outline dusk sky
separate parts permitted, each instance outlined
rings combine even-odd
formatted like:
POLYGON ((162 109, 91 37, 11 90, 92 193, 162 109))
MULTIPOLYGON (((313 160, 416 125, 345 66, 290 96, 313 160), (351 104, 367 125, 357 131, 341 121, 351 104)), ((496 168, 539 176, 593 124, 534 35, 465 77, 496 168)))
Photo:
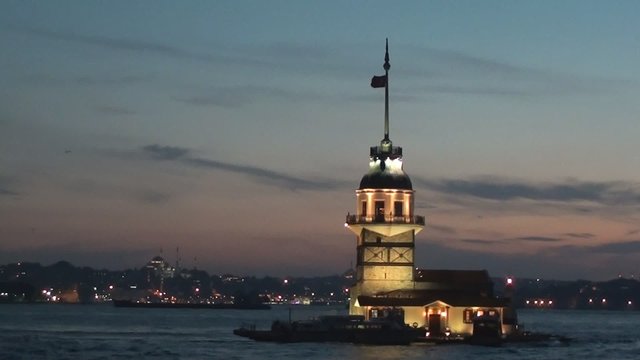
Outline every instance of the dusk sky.
POLYGON ((369 146, 377 145, 383 136, 384 90, 369 87, 371 76, 383 74, 384 40, 390 38, 390 138, 404 149, 404 166, 416 190, 416 214, 425 215, 428 225, 416 238, 416 265, 423 268, 486 269, 494 276, 600 280, 640 273, 640 1, 625 1, 17 1, 1 1, 0 5, 0 263, 30 261, 48 264, 63 259, 78 265, 119 269, 139 267, 161 252, 172 265, 179 246, 183 265, 213 272, 265 275, 324 275, 341 273, 355 261, 355 237, 343 226, 346 212, 355 213, 355 191, 368 168, 369 146))

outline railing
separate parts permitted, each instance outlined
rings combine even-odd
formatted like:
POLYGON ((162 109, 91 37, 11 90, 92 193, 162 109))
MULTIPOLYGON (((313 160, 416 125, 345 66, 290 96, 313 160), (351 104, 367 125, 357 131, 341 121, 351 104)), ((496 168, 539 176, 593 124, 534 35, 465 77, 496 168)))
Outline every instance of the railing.
POLYGON ((425 225, 425 216, 402 216, 384 215, 372 216, 356 215, 348 214, 346 217, 346 223, 350 225, 359 224, 408 224, 425 225))
POLYGON ((393 146, 389 149, 384 149, 383 147, 379 146, 372 146, 374 147, 370 147, 370 156, 375 156, 383 154, 389 155, 393 157, 402 157, 402 147, 394 146, 393 146))

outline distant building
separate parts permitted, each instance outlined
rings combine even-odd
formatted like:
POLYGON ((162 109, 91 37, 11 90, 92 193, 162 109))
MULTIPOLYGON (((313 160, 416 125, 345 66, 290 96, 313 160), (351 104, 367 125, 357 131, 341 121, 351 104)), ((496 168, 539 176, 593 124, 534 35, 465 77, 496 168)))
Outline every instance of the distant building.
POLYGON ((150 271, 153 275, 164 278, 174 278, 176 269, 173 267, 160 256, 156 256, 150 260, 145 266, 146 269, 150 271))
POLYGON ((387 316, 391 314, 402 316, 406 324, 428 327, 432 335, 448 332, 460 334, 472 334, 473 319, 482 316, 492 316, 501 319, 503 333, 511 333, 515 328, 515 313, 510 309, 508 299, 494 297, 493 284, 485 270, 475 271, 453 270, 417 270, 414 263, 415 237, 425 226, 425 218, 414 213, 414 192, 410 178, 403 170, 402 148, 393 145, 389 137, 389 111, 388 106, 389 58, 387 49, 384 66, 385 76, 373 77, 372 87, 385 87, 385 132, 379 146, 370 147, 369 170, 362 178, 356 193, 356 213, 347 215, 345 224, 357 237, 357 259, 354 284, 350 291, 351 297, 349 311, 351 315, 363 315, 368 319, 387 316))

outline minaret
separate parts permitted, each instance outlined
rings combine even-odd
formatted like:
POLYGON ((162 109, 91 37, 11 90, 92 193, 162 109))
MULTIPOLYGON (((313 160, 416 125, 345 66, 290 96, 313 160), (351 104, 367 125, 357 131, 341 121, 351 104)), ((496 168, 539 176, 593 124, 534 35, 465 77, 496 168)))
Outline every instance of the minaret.
POLYGON ((350 314, 371 317, 366 308, 360 306, 357 300, 360 295, 374 296, 384 294, 394 290, 411 289, 414 285, 414 254, 415 236, 425 225, 424 217, 414 215, 414 192, 410 178, 402 169, 402 148, 393 145, 389 137, 389 72, 390 66, 387 40, 384 66, 385 75, 372 77, 371 86, 375 88, 385 87, 385 112, 384 137, 378 146, 370 147, 369 172, 364 175, 356 192, 356 215, 347 215, 346 225, 357 237, 356 283, 351 289, 350 314))

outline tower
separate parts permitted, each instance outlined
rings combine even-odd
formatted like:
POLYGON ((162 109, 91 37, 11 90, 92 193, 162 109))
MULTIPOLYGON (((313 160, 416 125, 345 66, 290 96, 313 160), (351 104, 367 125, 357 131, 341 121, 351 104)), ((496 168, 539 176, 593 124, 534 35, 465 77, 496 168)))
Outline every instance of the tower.
POLYGON ((385 96, 384 137, 378 146, 370 147, 369 170, 362 178, 359 187, 356 191, 356 215, 347 214, 346 225, 356 236, 357 242, 356 282, 351 289, 350 314, 357 315, 364 315, 368 318, 377 316, 368 311, 378 311, 359 306, 358 296, 375 296, 385 294, 395 290, 408 290, 414 288, 414 258, 415 236, 425 225, 424 217, 414 215, 414 192, 410 178, 403 170, 402 155, 402 147, 394 146, 389 137, 389 72, 390 66, 387 40, 384 65, 385 75, 372 77, 371 86, 375 88, 385 87, 385 96))

